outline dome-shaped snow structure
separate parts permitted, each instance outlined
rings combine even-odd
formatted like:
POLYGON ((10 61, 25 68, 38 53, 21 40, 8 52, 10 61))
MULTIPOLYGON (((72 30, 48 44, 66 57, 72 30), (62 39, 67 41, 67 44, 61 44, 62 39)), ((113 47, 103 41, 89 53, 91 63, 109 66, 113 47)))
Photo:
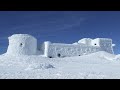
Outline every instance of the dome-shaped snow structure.
POLYGON ((37 39, 30 35, 26 34, 15 34, 13 35, 9 37, 8 36, 9 42, 9 46, 8 47, 7 54, 20 55, 32 55, 36 54, 37 48, 37 39))

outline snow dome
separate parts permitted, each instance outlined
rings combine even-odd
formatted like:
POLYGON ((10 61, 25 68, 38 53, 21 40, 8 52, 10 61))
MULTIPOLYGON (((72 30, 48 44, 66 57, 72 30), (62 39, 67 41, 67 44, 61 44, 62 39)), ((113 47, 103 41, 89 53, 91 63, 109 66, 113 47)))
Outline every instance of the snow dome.
POLYGON ((30 35, 26 34, 15 34, 13 35, 9 37, 8 36, 9 42, 9 46, 8 47, 7 54, 20 55, 32 55, 36 54, 37 48, 37 39, 30 35))

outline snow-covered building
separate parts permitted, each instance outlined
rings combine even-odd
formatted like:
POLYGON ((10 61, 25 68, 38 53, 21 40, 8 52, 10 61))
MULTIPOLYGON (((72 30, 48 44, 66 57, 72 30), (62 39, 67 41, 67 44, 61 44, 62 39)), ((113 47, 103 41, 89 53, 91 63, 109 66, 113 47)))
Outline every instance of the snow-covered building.
POLYGON ((72 44, 55 43, 51 43, 50 41, 46 41, 42 44, 41 45, 37 43, 37 39, 30 35, 26 34, 15 34, 8 38, 9 40, 9 44, 7 52, 8 54, 23 55, 44 55, 46 57, 51 57, 49 58, 56 57, 65 57, 76 56, 80 56, 85 54, 89 54, 95 52, 101 51, 105 51, 109 53, 113 53, 111 54, 115 53, 113 52, 113 48, 114 44, 112 44, 112 40, 108 38, 95 38, 97 39, 84 38, 80 40, 79 41, 72 44))
POLYGON ((8 36, 9 41, 9 45, 7 50, 7 54, 22 55, 35 55, 37 50, 37 39, 30 35, 26 34, 15 34, 13 35, 9 37, 8 36))

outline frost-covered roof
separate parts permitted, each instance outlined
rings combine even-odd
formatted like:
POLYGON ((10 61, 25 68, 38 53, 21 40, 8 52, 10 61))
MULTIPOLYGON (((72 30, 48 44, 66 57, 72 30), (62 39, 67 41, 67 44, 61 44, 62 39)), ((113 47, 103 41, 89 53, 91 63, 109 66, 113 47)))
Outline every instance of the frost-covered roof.
POLYGON ((92 40, 98 39, 107 40, 113 40, 109 38, 96 38, 92 40))
POLYGON ((12 38, 25 37, 29 37, 36 38, 31 35, 27 34, 14 34, 11 36, 7 38, 12 38))

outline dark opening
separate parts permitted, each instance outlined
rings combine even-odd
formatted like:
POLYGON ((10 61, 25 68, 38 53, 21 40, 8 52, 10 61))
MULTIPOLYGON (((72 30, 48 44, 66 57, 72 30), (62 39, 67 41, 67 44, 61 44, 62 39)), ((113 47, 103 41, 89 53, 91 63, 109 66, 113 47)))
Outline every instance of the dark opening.
POLYGON ((52 58, 52 56, 49 56, 49 58, 52 58))
POLYGON ((58 57, 62 56, 60 55, 62 54, 57 54, 58 57))
POLYGON ((21 46, 24 44, 20 43, 20 47, 21 46))
POLYGON ((94 45, 96 45, 95 43, 94 45))
POLYGON ((81 56, 80 54, 79 56, 81 56))

